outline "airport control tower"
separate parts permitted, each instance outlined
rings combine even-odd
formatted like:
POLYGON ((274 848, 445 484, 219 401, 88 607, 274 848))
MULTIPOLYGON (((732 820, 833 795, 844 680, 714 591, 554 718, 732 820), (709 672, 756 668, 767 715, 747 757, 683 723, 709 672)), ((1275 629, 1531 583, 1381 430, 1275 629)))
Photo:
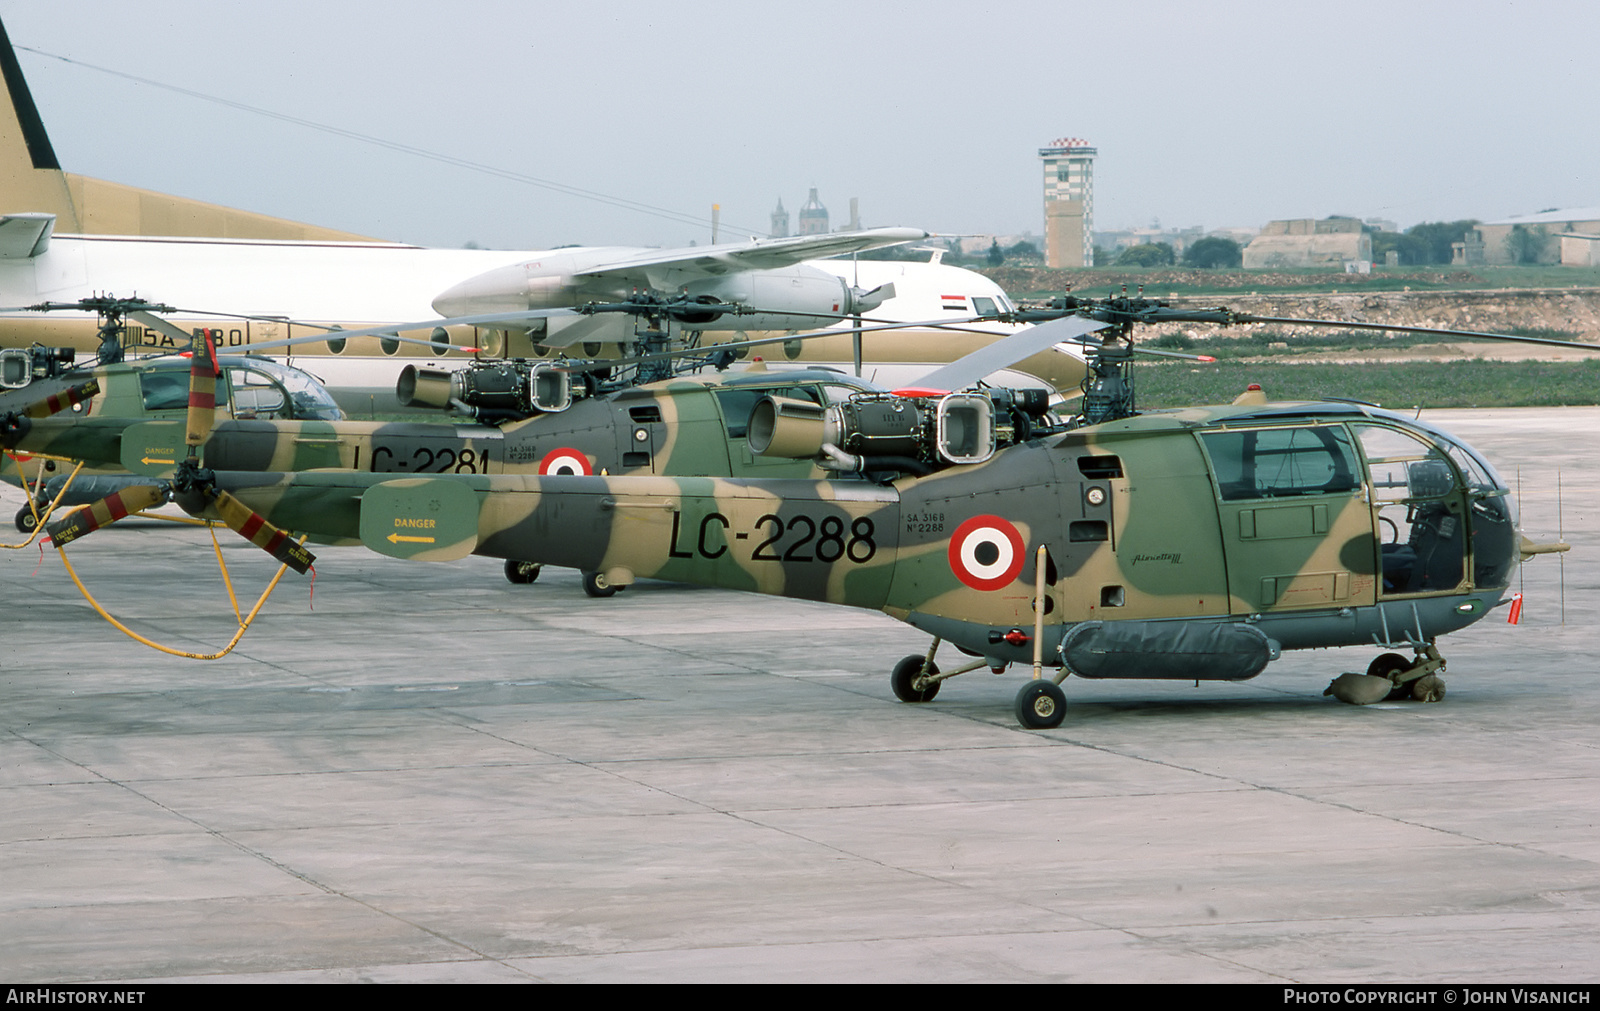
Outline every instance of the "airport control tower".
POLYGON ((1060 138, 1038 151, 1044 167, 1044 190, 1046 261, 1049 267, 1084 267, 1093 265, 1093 161, 1098 151, 1081 138, 1060 138))

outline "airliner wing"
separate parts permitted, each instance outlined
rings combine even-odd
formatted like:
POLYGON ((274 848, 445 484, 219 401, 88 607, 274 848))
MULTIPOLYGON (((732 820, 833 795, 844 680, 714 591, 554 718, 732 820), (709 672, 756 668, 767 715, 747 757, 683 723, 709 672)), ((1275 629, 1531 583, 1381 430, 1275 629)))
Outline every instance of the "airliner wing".
POLYGON ((591 266, 575 273, 575 277, 626 277, 636 272, 641 276, 669 271, 680 277, 690 275, 713 277, 746 270, 767 269, 790 266, 806 260, 818 259, 925 239, 929 234, 918 229, 882 228, 857 231, 772 239, 758 239, 743 243, 643 251, 591 266))
POLYGON ((40 213, 22 213, 0 216, 0 259, 25 259, 37 256, 45 251, 49 244, 56 218, 54 214, 40 213))

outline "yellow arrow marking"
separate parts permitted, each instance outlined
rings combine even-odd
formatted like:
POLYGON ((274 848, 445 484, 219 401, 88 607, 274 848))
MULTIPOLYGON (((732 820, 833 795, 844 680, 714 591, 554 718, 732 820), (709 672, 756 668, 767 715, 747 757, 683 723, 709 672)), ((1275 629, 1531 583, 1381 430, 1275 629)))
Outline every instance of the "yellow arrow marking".
POLYGON ((434 543, 435 539, 431 537, 408 536, 396 534, 391 534, 386 538, 393 543, 405 542, 420 543, 434 543))
POLYGON ((175 464, 175 459, 167 459, 144 457, 140 459, 143 464, 148 465, 153 463, 170 464, 175 464))

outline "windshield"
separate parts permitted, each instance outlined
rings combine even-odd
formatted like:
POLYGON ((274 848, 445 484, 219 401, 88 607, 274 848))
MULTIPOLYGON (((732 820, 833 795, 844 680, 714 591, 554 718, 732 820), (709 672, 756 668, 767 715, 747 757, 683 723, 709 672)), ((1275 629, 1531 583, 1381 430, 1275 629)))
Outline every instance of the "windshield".
POLYGON ((288 394, 291 408, 288 414, 295 420, 343 420, 344 414, 320 382, 305 372, 268 359, 252 359, 230 363, 236 400, 241 400, 241 391, 255 389, 276 384, 288 394))
POLYGON ((1508 492, 1508 486, 1495 469, 1475 450, 1454 436, 1419 419, 1407 419, 1403 422, 1410 427, 1420 429, 1444 449, 1446 453, 1459 468, 1467 486, 1473 493, 1508 492))

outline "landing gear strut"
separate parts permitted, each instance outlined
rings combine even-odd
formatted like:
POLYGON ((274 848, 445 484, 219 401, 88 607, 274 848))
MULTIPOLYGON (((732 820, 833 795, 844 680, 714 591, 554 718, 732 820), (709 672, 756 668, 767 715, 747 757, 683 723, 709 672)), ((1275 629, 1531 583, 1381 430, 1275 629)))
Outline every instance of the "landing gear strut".
MULTIPOLYGON (((895 665, 891 673, 891 687, 896 697, 903 702, 920 703, 933 701, 942 682, 958 675, 990 666, 990 661, 983 657, 949 672, 941 672, 933 658, 942 641, 935 637, 927 654, 906 656, 895 665)), ((1015 712, 1021 725, 1030 729, 1049 729, 1060 725, 1065 715, 1065 695, 1058 682, 1066 676, 1064 671, 1055 678, 1038 677, 1026 683, 1018 694, 1015 703, 1015 712)), ((1005 666, 992 668, 996 674, 1002 673, 1005 666)))
POLYGON ((1410 698, 1423 702, 1438 702, 1445 696, 1445 684, 1438 675, 1444 671, 1446 663, 1434 643, 1430 642, 1417 651, 1414 659, 1408 660, 1400 654, 1390 653, 1379 656, 1369 666, 1367 675, 1387 678, 1394 686, 1389 695, 1390 700, 1410 698))

